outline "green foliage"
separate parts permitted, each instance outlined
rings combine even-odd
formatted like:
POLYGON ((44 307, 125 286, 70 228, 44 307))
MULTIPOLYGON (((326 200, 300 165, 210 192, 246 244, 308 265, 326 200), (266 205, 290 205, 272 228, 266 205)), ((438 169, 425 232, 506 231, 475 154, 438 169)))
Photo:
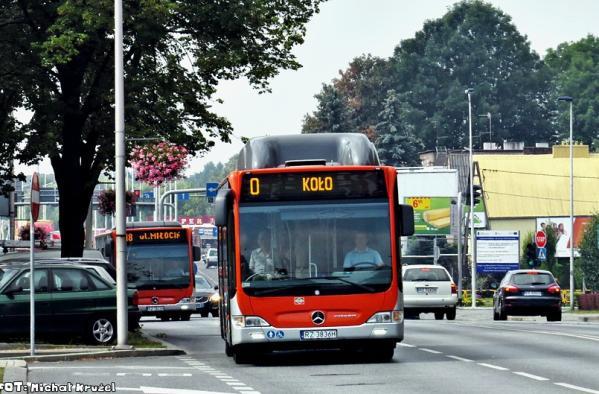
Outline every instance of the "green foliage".
MULTIPOLYGON (((576 42, 568 42, 560 44, 555 50, 550 49, 545 58, 545 62, 551 70, 554 75, 552 83, 553 96, 567 95, 573 96, 574 130, 576 130, 576 138, 591 146, 597 151, 597 130, 599 130, 599 80, 597 76, 599 72, 599 38, 590 35, 576 42)), ((567 138, 569 131, 569 112, 565 104, 559 114, 556 126, 561 138, 567 138)))
MULTIPOLYGON (((337 111, 347 119, 336 118, 336 124, 352 125, 352 131, 370 133, 376 125, 384 121, 387 90, 394 90, 405 110, 404 125, 410 125, 416 139, 422 141, 424 150, 437 147, 462 148, 467 142, 468 105, 463 91, 468 87, 474 87, 473 111, 475 115, 489 112, 493 114, 493 141, 522 140, 528 144, 544 140, 553 140, 549 113, 554 107, 550 94, 550 72, 536 53, 531 50, 529 42, 519 33, 507 14, 482 1, 463 1, 456 4, 442 18, 427 21, 414 38, 404 40, 396 47, 394 55, 386 60, 363 56, 355 59, 346 71, 330 85, 326 85, 318 96, 318 108, 313 115, 305 117, 304 132, 322 132, 315 120, 327 115, 321 111, 341 102, 349 111, 337 111)), ((386 137, 392 131, 385 129, 371 139, 387 152, 394 140, 386 137)), ((402 153, 402 160, 408 163, 419 161, 415 150, 402 153)), ((480 126, 475 125, 475 130, 486 130, 488 124, 482 120, 480 126)), ((475 147, 480 147, 487 138, 475 140, 475 147)))
MULTIPOLYGON (((49 156, 55 173, 60 195, 60 225, 63 238, 63 256, 81 255, 83 243, 83 223, 94 188, 101 172, 114 166, 114 65, 113 0, 81 0, 29 1, 5 0, 0 3, 0 53, 10 54, 10 60, 0 62, 0 139, 0 164, 0 181, 12 177, 14 157, 26 164, 36 164, 42 157, 49 156), (14 117, 14 111, 19 108, 31 111, 31 120, 21 125, 14 117)), ((124 52, 126 133, 128 137, 150 137, 183 145, 193 154, 207 152, 214 144, 214 139, 228 142, 232 127, 228 121, 212 111, 211 104, 219 81, 245 77, 258 91, 268 91, 268 81, 282 69, 296 69, 300 66, 292 52, 293 47, 303 42, 306 22, 317 12, 321 0, 296 0, 289 2, 256 0, 219 2, 188 0, 125 0, 123 4, 124 24, 124 52)))
POLYGON ((585 229, 584 235, 579 248, 580 254, 580 267, 583 273, 586 284, 586 286, 595 291, 599 289, 599 253, 598 242, 599 214, 595 214, 585 229))

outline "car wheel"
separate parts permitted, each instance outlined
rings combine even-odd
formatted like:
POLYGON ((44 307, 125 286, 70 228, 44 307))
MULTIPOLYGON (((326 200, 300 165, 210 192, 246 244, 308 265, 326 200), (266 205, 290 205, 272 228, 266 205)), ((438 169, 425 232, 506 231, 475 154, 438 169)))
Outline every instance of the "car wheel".
POLYGON ((200 315, 201 313, 201 317, 205 318, 208 317, 208 312, 201 312, 200 315))
POLYGON ((557 310, 559 311, 552 312, 547 315, 547 321, 561 321, 562 319, 562 314, 561 310, 557 310))
POLYGON ((233 358, 236 364, 246 364, 250 362, 251 360, 251 355, 247 348, 243 347, 244 346, 237 345, 232 348, 233 358))
POLYGON ((494 306, 493 311, 493 320, 498 321, 499 319, 499 314, 496 310, 494 306))
POLYGON ((456 316, 456 307, 453 307, 453 308, 449 310, 445 313, 447 320, 455 320, 456 316))
POLYGON ((93 318, 90 322, 89 329, 90 339, 96 344, 105 345, 111 343, 115 338, 116 327, 114 323, 114 319, 110 317, 101 316, 93 318))
POLYGON ((499 319, 497 319, 503 321, 507 320, 507 315, 506 311, 502 308, 500 308, 499 311, 499 319))
POLYGON ((219 312, 220 311, 216 310, 211 312, 213 318, 214 317, 219 317, 219 312))
POLYGON ((191 315, 190 313, 184 313, 186 314, 181 314, 180 316, 180 320, 183 321, 190 321, 191 315))
POLYGON ((435 312, 434 315, 436 320, 443 320, 444 316, 444 313, 442 312, 435 312))

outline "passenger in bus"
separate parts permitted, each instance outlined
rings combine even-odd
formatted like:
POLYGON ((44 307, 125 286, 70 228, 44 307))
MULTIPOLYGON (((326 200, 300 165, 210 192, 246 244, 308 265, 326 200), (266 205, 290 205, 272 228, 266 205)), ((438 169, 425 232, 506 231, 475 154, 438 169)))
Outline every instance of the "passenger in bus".
POLYGON ((355 248, 346 254, 343 265, 344 269, 351 269, 360 266, 364 268, 373 267, 382 267, 384 264, 379 252, 368 247, 368 235, 366 231, 357 230, 354 235, 355 248))
POLYGON ((258 236, 258 248, 254 249, 251 254, 249 266, 250 270, 255 274, 266 274, 274 272, 274 268, 270 244, 270 236, 269 232, 265 231, 261 231, 258 236))

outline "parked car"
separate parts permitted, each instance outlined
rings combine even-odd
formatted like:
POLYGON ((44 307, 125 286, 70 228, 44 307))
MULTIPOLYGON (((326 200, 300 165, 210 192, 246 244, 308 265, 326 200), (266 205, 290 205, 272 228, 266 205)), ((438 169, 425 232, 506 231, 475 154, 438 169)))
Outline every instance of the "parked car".
POLYGON ((561 307, 561 289, 551 272, 542 270, 514 270, 506 273, 499 286, 494 296, 493 303, 493 316, 494 320, 506 320, 509 315, 546 316, 547 321, 561 321, 562 316, 561 307))
POLYGON ((457 294, 457 287, 447 270, 443 267, 438 265, 408 265, 402 267, 405 312, 407 316, 422 313, 434 313, 435 319, 442 320, 445 315, 448 320, 454 320, 456 316, 457 294))
POLYGON ((36 263, 67 263, 90 266, 90 268, 94 268, 100 277, 101 277, 113 284, 117 283, 116 282, 116 269, 111 263, 104 259, 100 258, 84 258, 86 257, 76 258, 69 257, 67 258, 54 258, 36 259, 36 263))
MULTIPOLYGON (((116 337, 116 290, 113 284, 99 276, 95 268, 87 265, 68 263, 53 263, 36 262, 35 276, 36 322, 36 333, 81 333, 92 342, 99 344, 110 344, 116 337)), ((3 275, 0 281, 0 332, 0 342, 2 337, 25 335, 29 334, 29 304, 30 274, 29 265, 25 263, 2 264, 3 275)), ((140 316, 137 306, 137 291, 128 290, 129 304, 129 329, 137 328, 140 316)))
POLYGON ((213 317, 217 317, 219 313, 219 307, 220 297, 217 284, 207 276, 198 272, 195 276, 196 306, 196 313, 200 313, 202 317, 208 317, 209 313, 211 313, 213 317))
POLYGON ((215 248, 209 248, 206 254, 206 261, 205 259, 206 264, 206 268, 213 267, 217 267, 218 263, 218 256, 217 249, 215 248))

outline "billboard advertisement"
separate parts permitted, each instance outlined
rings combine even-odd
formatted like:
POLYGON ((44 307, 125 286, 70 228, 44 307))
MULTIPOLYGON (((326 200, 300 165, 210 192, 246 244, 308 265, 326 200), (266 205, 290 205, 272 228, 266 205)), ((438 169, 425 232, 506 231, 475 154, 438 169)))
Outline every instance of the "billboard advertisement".
POLYGON ((476 232, 476 271, 479 273, 502 273, 519 268, 519 231, 488 231, 480 230, 476 232))
MULTIPOLYGON (((556 257, 570 257, 570 217, 545 217, 536 219, 536 231, 542 230, 545 231, 547 227, 551 227, 554 231, 557 237, 556 248, 556 257)), ((574 221, 573 225, 574 229, 574 246, 575 248, 574 255, 578 257, 578 252, 576 249, 582 240, 585 229, 590 222, 591 217, 574 217, 574 221)))
POLYGON ((451 197, 406 197, 404 200, 405 204, 413 206, 414 212, 414 221, 415 235, 449 235, 451 228, 451 197))

